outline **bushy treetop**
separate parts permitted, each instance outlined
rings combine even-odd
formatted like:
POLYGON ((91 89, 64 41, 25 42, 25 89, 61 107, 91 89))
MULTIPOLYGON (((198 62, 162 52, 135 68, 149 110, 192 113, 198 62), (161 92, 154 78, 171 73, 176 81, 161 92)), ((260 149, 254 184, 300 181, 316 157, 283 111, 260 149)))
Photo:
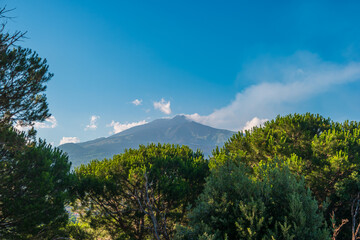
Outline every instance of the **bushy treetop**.
MULTIPOLYGON (((284 116, 265 123, 263 127, 256 127, 249 131, 236 133, 221 149, 216 149, 210 163, 210 168, 216 168, 223 165, 226 161, 230 161, 244 164, 254 171, 254 167, 271 162, 276 158, 286 163, 294 174, 305 177, 305 182, 316 198, 321 208, 326 207, 326 219, 334 211, 339 219, 350 219, 351 199, 355 197, 360 190, 360 180, 359 176, 360 168, 360 126, 358 122, 350 122, 338 123, 317 115, 307 113, 302 115, 298 114, 284 116)), ((350 224, 344 227, 350 228, 350 224)))
POLYGON ((87 165, 82 165, 75 170, 78 181, 76 189, 82 206, 88 206, 87 216, 94 225, 104 226, 113 237, 127 236, 134 239, 158 238, 169 239, 173 232, 175 223, 181 223, 186 221, 185 215, 186 209, 190 204, 194 204, 195 200, 202 190, 205 178, 208 174, 208 165, 201 152, 193 152, 190 147, 166 144, 151 144, 147 146, 140 145, 138 149, 127 149, 123 154, 115 155, 112 159, 96 160, 87 165))

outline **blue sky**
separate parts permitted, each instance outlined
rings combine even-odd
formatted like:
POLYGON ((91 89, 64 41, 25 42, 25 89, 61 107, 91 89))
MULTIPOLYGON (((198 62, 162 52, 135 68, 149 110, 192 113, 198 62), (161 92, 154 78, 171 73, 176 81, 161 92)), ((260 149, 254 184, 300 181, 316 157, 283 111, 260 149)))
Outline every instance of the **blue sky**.
POLYGON ((124 1, 68 0, 56 1, 34 0, 1 0, 9 8, 16 8, 12 13, 16 18, 8 22, 8 30, 28 31, 27 38, 20 44, 38 52, 40 56, 47 59, 54 77, 49 83, 46 93, 53 118, 42 124, 36 124, 39 136, 56 145, 62 142, 90 140, 99 137, 105 137, 129 127, 163 117, 171 117, 177 114, 186 114, 194 120, 215 127, 233 130, 239 130, 259 124, 280 114, 313 112, 337 121, 350 120, 360 120, 359 94, 360 86, 360 1, 124 1))

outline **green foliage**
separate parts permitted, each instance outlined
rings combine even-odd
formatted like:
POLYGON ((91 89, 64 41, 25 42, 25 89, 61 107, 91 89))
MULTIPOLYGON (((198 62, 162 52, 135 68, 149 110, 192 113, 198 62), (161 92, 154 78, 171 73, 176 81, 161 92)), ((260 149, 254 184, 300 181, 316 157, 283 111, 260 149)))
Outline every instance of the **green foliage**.
MULTIPOLYGON (((275 119, 265 123, 264 127, 256 127, 249 131, 239 132, 233 135, 220 151, 230 156, 235 161, 240 161, 250 166, 251 166, 265 160, 272 159, 276 156, 282 158, 289 158, 293 153, 305 161, 312 161, 312 141, 315 135, 319 135, 323 132, 332 128, 333 124, 330 119, 326 119, 320 116, 307 113, 303 115, 297 114, 281 117, 279 116, 275 119)), ((221 166, 221 162, 216 158, 218 154, 215 151, 212 165, 215 166, 219 163, 221 166)))
POLYGON ((5 31, 7 11, 5 7, 0 9, 0 18, 3 22, 0 31, 0 239, 52 239, 68 235, 64 229, 69 219, 64 207, 65 203, 70 202, 69 189, 72 179, 70 172, 70 164, 67 157, 59 150, 48 145, 44 141, 35 142, 35 132, 33 128, 27 133, 18 132, 11 126, 15 124, 26 125, 32 125, 36 121, 42 121, 50 116, 45 94, 46 84, 51 78, 52 74, 48 73, 48 66, 45 60, 41 59, 33 50, 13 46, 25 34, 18 31, 12 34, 5 31))
MULTIPOLYGON (((330 224, 330 213, 334 211, 339 219, 350 219, 350 212, 351 200, 360 190, 359 172, 360 168, 359 154, 360 150, 360 132, 359 123, 353 122, 335 123, 320 116, 307 113, 303 115, 295 114, 282 117, 278 116, 275 120, 266 123, 264 127, 253 129, 244 133, 240 132, 232 137, 223 148, 214 152, 214 156, 210 161, 210 168, 216 168, 228 161, 245 164, 253 171, 256 166, 270 162, 275 158, 282 159, 289 167, 294 174, 304 176, 306 184, 310 189, 318 201, 319 207, 326 210, 325 215, 330 224)), ((344 239, 350 230, 350 223, 344 229, 337 239, 344 239)))
MULTIPOLYGON (((31 124, 35 121, 42 121, 50 116, 45 94, 43 93, 46 89, 46 83, 52 78, 53 74, 48 73, 48 66, 46 60, 39 57, 36 53, 29 49, 25 49, 20 47, 12 48, 13 44, 25 34, 16 31, 13 35, 6 32, 4 26, 0 30, 0 122, 11 122, 18 121, 19 124, 26 125, 31 124)), ((3 14, 7 12, 4 7, 0 11, 0 20, 6 19, 3 14)))
POLYGON ((52 75, 48 73, 48 65, 46 64, 46 60, 41 59, 36 53, 34 53, 29 49, 18 48, 10 50, 0 51, 0 119, 10 121, 19 121, 20 124, 29 124, 35 121, 41 121, 50 116, 48 112, 48 106, 46 100, 46 96, 41 92, 44 92, 46 88, 45 83, 51 79, 52 75))
POLYGON ((204 191, 200 196, 198 203, 189 216, 191 228, 179 227, 175 239, 290 239, 329 239, 329 235, 324 225, 323 214, 319 214, 316 200, 311 196, 311 192, 306 188, 303 179, 298 180, 296 176, 291 174, 288 167, 275 164, 262 165, 258 167, 256 177, 251 173, 250 169, 242 164, 238 165, 229 161, 220 167, 212 170, 207 180, 204 191))
POLYGON ((24 133, 19 133, 8 126, 0 126, 0 219, 0 235, 1 239, 41 239, 58 234, 58 230, 67 223, 67 214, 64 207, 65 202, 69 200, 68 190, 71 183, 70 164, 66 156, 60 151, 51 147, 44 142, 35 143, 31 142, 29 143, 24 133))
POLYGON ((101 231, 96 231, 98 232, 93 231, 87 223, 77 222, 73 223, 71 222, 65 227, 65 231, 69 237, 68 239, 80 240, 99 239, 106 239, 106 236, 102 235, 101 236, 101 231))
POLYGON ((78 181, 76 189, 80 200, 84 218, 90 219, 90 225, 96 227, 105 227, 114 238, 129 239, 154 239, 157 231, 160 238, 168 239, 172 234, 175 221, 183 224, 186 220, 185 216, 186 208, 189 204, 193 204, 197 196, 201 193, 205 179, 208 173, 207 161, 203 159, 203 155, 199 152, 194 152, 186 146, 162 145, 151 144, 147 146, 140 145, 139 149, 130 149, 119 155, 115 155, 112 159, 105 159, 101 161, 93 161, 87 165, 83 165, 75 170, 78 181))

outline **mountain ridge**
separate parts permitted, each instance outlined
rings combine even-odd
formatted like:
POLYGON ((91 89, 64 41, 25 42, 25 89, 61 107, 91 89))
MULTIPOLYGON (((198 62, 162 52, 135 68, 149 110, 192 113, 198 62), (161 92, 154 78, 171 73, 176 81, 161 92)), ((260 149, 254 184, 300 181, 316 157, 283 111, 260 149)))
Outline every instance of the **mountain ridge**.
POLYGON ((68 153, 70 159, 75 167, 89 162, 93 159, 100 159, 112 157, 115 154, 123 153, 125 149, 132 148, 136 148, 141 144, 146 145, 152 143, 166 143, 182 145, 186 145, 195 151, 199 149, 203 152, 205 156, 210 155, 212 150, 217 146, 222 146, 226 140, 235 133, 231 131, 222 129, 218 129, 198 123, 190 119, 183 115, 178 115, 170 119, 158 119, 143 125, 133 127, 110 136, 79 143, 69 143, 58 146, 60 149, 68 153))

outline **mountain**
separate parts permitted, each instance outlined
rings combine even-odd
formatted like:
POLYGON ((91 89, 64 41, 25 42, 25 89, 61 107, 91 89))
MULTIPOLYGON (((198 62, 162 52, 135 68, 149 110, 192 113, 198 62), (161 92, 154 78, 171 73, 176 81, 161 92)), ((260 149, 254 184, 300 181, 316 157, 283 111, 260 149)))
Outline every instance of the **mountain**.
POLYGON ((81 143, 69 143, 58 146, 60 149, 68 153, 70 159, 75 167, 88 162, 93 159, 100 159, 112 157, 114 154, 118 154, 129 148, 137 148, 140 144, 157 143, 169 143, 173 144, 186 145, 195 150, 199 149, 203 151, 204 155, 207 157, 216 146, 222 146, 227 139, 232 136, 234 132, 214 128, 192 121, 182 115, 178 115, 171 119, 158 119, 146 124, 134 127, 106 138, 101 138, 81 143))

